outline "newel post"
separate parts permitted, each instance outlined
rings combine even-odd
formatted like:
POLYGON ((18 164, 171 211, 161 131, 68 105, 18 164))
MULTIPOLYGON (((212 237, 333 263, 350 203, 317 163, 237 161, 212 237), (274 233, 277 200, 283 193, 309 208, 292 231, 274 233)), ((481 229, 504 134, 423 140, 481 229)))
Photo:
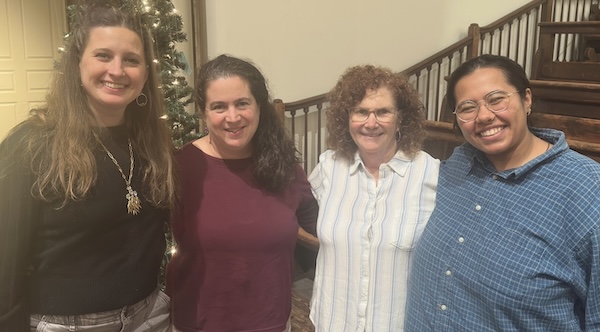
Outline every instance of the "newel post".
POLYGON ((478 24, 474 23, 473 23, 469 26, 468 31, 468 35, 472 37, 472 43, 467 48, 467 60, 478 56, 481 42, 480 28, 478 24))

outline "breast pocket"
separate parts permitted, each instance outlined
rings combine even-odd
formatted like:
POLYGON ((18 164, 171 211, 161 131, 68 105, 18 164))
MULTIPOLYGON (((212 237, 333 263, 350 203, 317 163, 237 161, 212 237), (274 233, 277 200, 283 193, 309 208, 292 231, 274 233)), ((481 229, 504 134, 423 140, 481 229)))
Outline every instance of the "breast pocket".
MULTIPOLYGON (((394 247, 404 251, 412 251, 420 238, 431 213, 431 211, 412 211, 409 213, 404 215, 399 211, 395 217, 397 221, 397 225, 395 226, 397 234, 391 243, 394 247)), ((389 231, 393 233, 393 230, 389 231)))

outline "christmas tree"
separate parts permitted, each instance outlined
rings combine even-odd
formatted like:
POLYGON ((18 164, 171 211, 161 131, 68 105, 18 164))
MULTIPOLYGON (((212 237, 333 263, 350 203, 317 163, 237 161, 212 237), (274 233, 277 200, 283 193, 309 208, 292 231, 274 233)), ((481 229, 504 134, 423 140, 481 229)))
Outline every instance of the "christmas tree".
MULTIPOLYGON (((180 148, 184 144, 201 136, 198 126, 199 114, 195 113, 191 114, 186 112, 185 107, 192 102, 192 88, 182 73, 189 69, 184 54, 176 49, 176 44, 187 41, 187 37, 183 31, 183 21, 170 0, 94 0, 109 4, 125 11, 132 11, 140 14, 150 29, 154 40, 156 55, 154 62, 158 66, 162 83, 161 87, 164 97, 166 114, 165 118, 171 129, 173 143, 176 148, 180 148)), ((165 267, 175 250, 175 245, 170 230, 165 230, 167 246, 161 269, 160 283, 164 286, 165 267)), ((78 6, 84 5, 90 0, 70 0, 67 8, 70 25, 77 21, 78 6)), ((68 39, 69 35, 64 38, 68 39)))
POLYGON ((165 106, 167 113, 167 120, 170 124, 174 146, 178 147, 201 136, 198 128, 198 113, 190 114, 185 111, 185 106, 192 102, 192 90, 185 78, 181 73, 189 68, 183 52, 176 51, 175 44, 186 41, 186 34, 182 31, 183 23, 170 0, 144 0, 142 2, 151 19, 151 28, 157 50, 157 55, 161 70, 160 75, 163 83, 161 87, 165 98, 165 106))

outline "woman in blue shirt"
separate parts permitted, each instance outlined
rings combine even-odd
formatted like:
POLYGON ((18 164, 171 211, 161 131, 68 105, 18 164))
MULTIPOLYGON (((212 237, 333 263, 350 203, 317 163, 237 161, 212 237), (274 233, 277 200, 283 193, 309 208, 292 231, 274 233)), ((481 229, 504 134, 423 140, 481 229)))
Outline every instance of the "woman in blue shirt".
POLYGON ((529 128, 526 117, 531 113, 532 93, 529 82, 522 67, 504 56, 483 55, 464 63, 452 74, 447 87, 448 104, 454 111, 456 122, 466 141, 441 165, 436 207, 415 251, 409 284, 406 331, 600 331, 600 164, 569 149, 563 133, 557 130, 529 128))

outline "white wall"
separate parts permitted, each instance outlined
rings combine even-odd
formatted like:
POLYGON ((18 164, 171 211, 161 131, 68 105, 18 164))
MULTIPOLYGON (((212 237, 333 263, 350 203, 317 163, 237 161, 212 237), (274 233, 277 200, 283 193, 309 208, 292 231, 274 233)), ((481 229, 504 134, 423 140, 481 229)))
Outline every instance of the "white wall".
POLYGON ((253 60, 269 80, 271 91, 274 97, 289 102, 327 92, 335 83, 340 75, 347 67, 358 64, 370 63, 386 66, 396 70, 402 70, 466 36, 469 24, 474 22, 484 27, 530 1, 524 0, 505 0, 501 1, 479 0, 428 0, 422 1, 388 0, 206 0, 207 32, 207 51, 210 59, 224 52, 253 60))

